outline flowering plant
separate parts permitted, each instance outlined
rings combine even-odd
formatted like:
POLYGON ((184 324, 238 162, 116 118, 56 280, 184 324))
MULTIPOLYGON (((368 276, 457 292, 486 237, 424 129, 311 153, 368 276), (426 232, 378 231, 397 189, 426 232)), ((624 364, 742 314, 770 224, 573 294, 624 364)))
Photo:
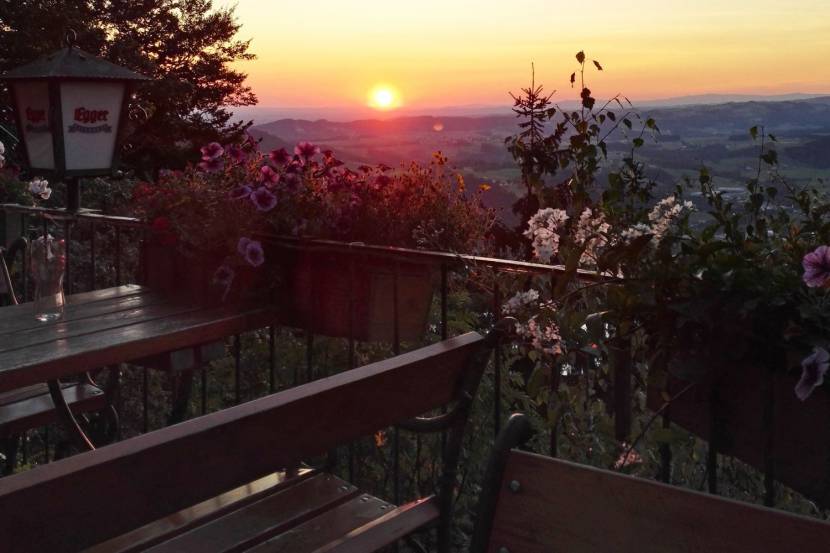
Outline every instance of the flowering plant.
MULTIPOLYGON (((750 130, 751 138, 760 142, 757 172, 746 182, 743 193, 733 197, 720 190, 707 170, 703 168, 694 182, 687 178, 675 187, 674 193, 656 201, 653 193, 657 184, 644 176, 645 166, 634 157, 648 132, 659 133, 656 122, 648 118, 630 141, 630 152, 619 167, 610 167, 607 187, 600 187, 596 178, 605 161, 605 141, 621 119, 633 130, 631 112, 615 116, 607 104, 597 109, 588 89, 583 87, 583 109, 564 114, 552 135, 527 136, 527 130, 514 140, 514 150, 522 153, 532 149, 533 158, 518 157, 534 198, 524 204, 542 206, 529 219, 523 233, 534 260, 562 266, 555 283, 537 282, 516 293, 502 308, 519 319, 517 331, 537 361, 536 371, 552 363, 562 375, 578 366, 601 368, 600 357, 623 344, 632 346, 633 361, 650 369, 649 378, 663 378, 670 373, 692 381, 704 378, 712 369, 740 363, 785 370, 801 366, 802 377, 795 391, 803 401, 822 381, 830 363, 830 337, 830 237, 830 201, 815 189, 793 187, 778 172, 774 136, 757 127, 750 130), (552 187, 541 179, 565 175, 552 187)), ((584 72, 585 58, 581 52, 577 57, 584 72)), ((516 104, 531 105, 533 98, 525 98, 516 104)), ((557 110, 544 108, 544 118, 557 110)), ((537 93, 527 88, 528 97, 537 93)))
POLYGON ((309 142, 301 142, 290 152, 282 148, 268 153, 260 152, 255 141, 248 137, 243 143, 223 146, 214 142, 203 147, 201 162, 182 171, 163 174, 157 184, 139 184, 134 194, 135 207, 170 244, 176 243, 186 251, 211 249, 223 253, 214 278, 226 288, 230 287, 238 267, 259 267, 265 263, 266 255, 260 237, 264 234, 301 236, 407 247, 427 247, 449 251, 471 252, 486 246, 488 231, 495 215, 482 206, 478 190, 469 194, 461 177, 448 170, 446 158, 437 153, 429 166, 414 164, 395 170, 382 164, 349 168, 329 151, 324 151, 309 142))

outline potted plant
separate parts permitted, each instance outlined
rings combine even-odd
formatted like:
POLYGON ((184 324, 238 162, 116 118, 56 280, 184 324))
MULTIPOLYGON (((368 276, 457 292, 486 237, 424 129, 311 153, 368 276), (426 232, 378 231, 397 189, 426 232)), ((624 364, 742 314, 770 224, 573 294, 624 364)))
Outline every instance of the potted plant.
MULTIPOLYGON (((527 381, 531 396, 546 406, 553 421, 561 414, 558 391, 540 386, 542 370, 561 375, 583 370, 592 383, 588 393, 609 401, 618 385, 630 383, 630 374, 619 380, 614 372, 634 366, 645 369, 651 408, 667 413, 672 421, 714 442, 715 447, 763 470, 771 469, 775 478, 811 498, 824 502, 830 499, 830 426, 820 423, 830 415, 830 391, 822 385, 828 366, 830 335, 830 202, 820 191, 790 185, 778 172, 774 136, 759 128, 750 129, 750 137, 759 143, 758 166, 739 195, 721 191, 705 168, 695 181, 682 180, 670 196, 654 198, 655 185, 635 155, 650 133, 660 133, 655 121, 643 118, 619 167, 609 167, 608 185, 601 186, 596 178, 605 163, 606 141, 622 120, 632 132, 634 116, 597 104, 583 84, 581 109, 564 113, 551 135, 532 135, 530 126, 511 143, 540 210, 531 216, 523 232, 536 261, 561 265, 562 272, 554 284, 535 283, 510 297, 503 310, 520 318, 517 331, 538 363, 527 381), (620 347, 626 345, 630 352, 620 363, 620 347), (560 176, 553 187, 541 179, 560 176), (587 355, 594 361, 579 364, 578 357, 587 355), (594 271, 590 278, 581 269, 594 271)), ((531 88, 517 102, 523 112, 534 110, 536 124, 554 117, 538 90, 531 88)), ((581 52, 577 56, 583 75, 586 58, 581 52)), ((561 379, 547 378, 549 388, 561 379)))
POLYGON ((467 252, 483 246, 494 215, 480 204, 480 191, 466 192, 462 178, 446 168, 447 159, 439 155, 427 166, 412 164, 396 170, 383 165, 349 168, 332 154, 304 141, 297 145, 292 153, 282 149, 263 154, 250 139, 238 145, 209 144, 202 149, 202 162, 182 172, 165 174, 157 186, 138 189, 137 203, 156 231, 156 240, 169 242, 181 258, 185 252, 214 250, 211 278, 196 277, 214 282, 224 296, 250 287, 237 278, 242 270, 263 276, 265 284, 282 286, 278 297, 285 302, 285 323, 333 336, 350 336, 364 340, 393 340, 393 290, 397 279, 400 340, 414 339, 423 334, 432 297, 435 269, 431 264, 397 260, 392 252, 379 253, 365 248, 358 256, 342 249, 342 242, 467 252))

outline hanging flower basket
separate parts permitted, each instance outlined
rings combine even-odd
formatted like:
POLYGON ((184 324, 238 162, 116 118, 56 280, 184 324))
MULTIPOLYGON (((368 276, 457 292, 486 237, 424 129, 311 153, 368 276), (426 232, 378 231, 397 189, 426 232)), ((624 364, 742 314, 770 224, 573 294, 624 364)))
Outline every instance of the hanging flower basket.
POLYGON ((283 324, 310 330, 315 334, 348 338, 351 334, 356 340, 391 342, 395 341, 395 314, 398 320, 397 336, 400 341, 416 341, 422 338, 426 330, 436 277, 434 267, 428 264, 394 261, 366 255, 314 252, 299 252, 286 275, 285 292, 281 297, 290 299, 283 324), (397 263, 397 311, 395 307, 395 284, 397 263))
POLYGON ((668 398, 676 396, 664 412, 672 422, 707 441, 711 441, 714 427, 716 446, 719 452, 737 458, 761 471, 766 469, 766 454, 770 455, 775 479, 811 499, 825 505, 830 501, 830 423, 830 394, 825 386, 817 386, 805 401, 801 401, 794 392, 799 379, 797 373, 780 370, 773 371, 745 364, 735 363, 712 370, 707 377, 689 387, 689 381, 670 376, 664 386, 649 385, 647 401, 650 410, 659 410, 668 398), (766 410, 769 401, 772 407, 770 424, 770 412, 766 410))

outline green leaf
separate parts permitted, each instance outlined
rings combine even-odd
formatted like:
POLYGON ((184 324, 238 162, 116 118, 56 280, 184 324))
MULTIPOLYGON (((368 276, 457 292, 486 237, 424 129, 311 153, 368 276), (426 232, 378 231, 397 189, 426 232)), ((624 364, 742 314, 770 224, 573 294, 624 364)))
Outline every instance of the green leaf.
POLYGON ((576 58, 578 62, 578 63, 583 64, 585 60, 585 56, 584 51, 580 51, 576 54, 576 58))
POLYGON ((593 60, 593 63, 598 70, 600 71, 604 70, 603 69, 601 65, 597 60, 593 60))
POLYGON ((646 122, 646 126, 651 129, 656 129, 656 123, 654 119, 652 118, 648 118, 646 122))
POLYGON ((632 123, 628 118, 624 118, 622 122, 628 129, 631 129, 632 127, 632 123))
POLYGON ((635 148, 643 147, 644 141, 642 138, 638 137, 633 140, 633 144, 635 148))
POLYGON ((575 72, 571 74, 570 79, 570 83, 572 88, 575 82, 575 72))
POLYGON ((753 140, 757 139, 758 133, 758 126, 754 126, 749 129, 750 136, 751 136, 753 140))

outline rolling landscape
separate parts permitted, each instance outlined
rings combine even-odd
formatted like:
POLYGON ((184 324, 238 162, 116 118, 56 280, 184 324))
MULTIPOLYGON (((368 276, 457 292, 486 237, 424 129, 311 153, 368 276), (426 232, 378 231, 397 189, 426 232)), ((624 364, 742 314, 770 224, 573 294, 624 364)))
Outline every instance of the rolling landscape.
MULTIPOLYGON (((680 178, 693 177, 701 166, 707 167, 724 190, 739 193, 742 182, 757 170, 758 143, 753 142, 748 130, 755 125, 775 136, 782 174, 793 184, 815 183, 821 187, 830 177, 830 96, 807 98, 797 95, 784 100, 712 102, 730 97, 695 98, 696 104, 638 108, 642 118, 654 117, 661 132, 649 135, 637 154, 666 195, 680 178)), ((487 204, 496 208, 503 219, 513 220, 509 208, 520 192, 518 168, 505 147, 505 138, 517 132, 517 118, 511 114, 500 113, 486 116, 416 116, 348 121, 282 119, 253 126, 251 132, 268 149, 292 146, 299 141, 308 140, 334 151, 342 160, 351 165, 378 161, 394 166, 413 160, 427 162, 432 152, 441 151, 472 186, 487 182, 492 188, 484 194, 487 204)), ((609 158, 614 162, 630 152, 630 143, 622 132, 616 132, 614 141, 609 141, 609 158)))

